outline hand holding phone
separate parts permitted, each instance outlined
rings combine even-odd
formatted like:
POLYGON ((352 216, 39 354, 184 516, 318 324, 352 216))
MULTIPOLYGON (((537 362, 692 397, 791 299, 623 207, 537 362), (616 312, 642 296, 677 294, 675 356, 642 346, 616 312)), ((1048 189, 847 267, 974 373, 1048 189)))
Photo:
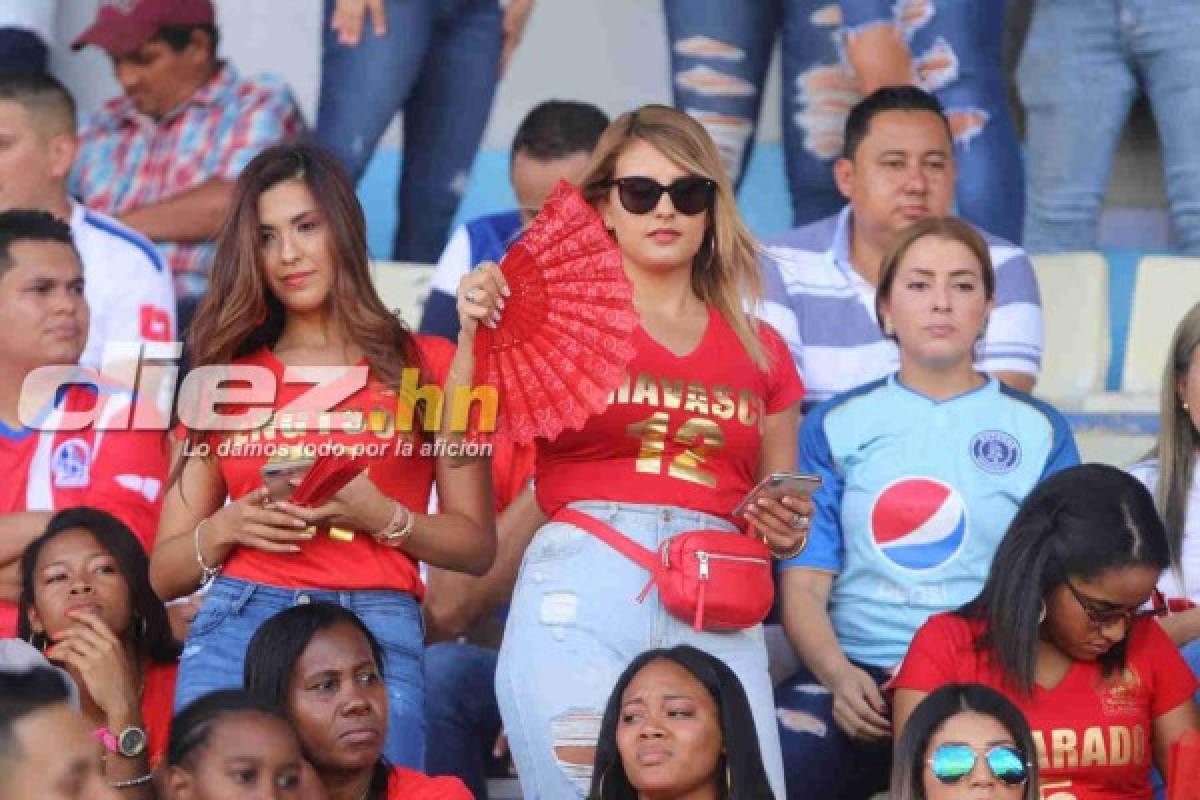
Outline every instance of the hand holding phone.
POLYGON ((303 477, 313 465, 315 459, 307 458, 277 461, 270 461, 261 468, 263 483, 267 490, 269 498, 272 502, 276 502, 289 499, 296 487, 292 485, 292 481, 303 477))
POLYGON ((775 472, 760 481, 743 499, 733 511, 734 516, 744 516, 746 510, 754 506, 760 498, 767 497, 778 500, 787 495, 799 495, 810 496, 821 484, 821 478, 817 475, 788 472, 775 472))

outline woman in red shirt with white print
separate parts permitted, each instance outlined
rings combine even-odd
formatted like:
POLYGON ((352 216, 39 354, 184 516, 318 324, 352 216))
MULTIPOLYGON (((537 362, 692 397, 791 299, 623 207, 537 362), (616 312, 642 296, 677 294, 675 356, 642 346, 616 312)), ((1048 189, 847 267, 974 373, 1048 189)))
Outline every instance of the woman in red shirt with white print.
POLYGON ((981 595, 959 611, 934 615, 918 632, 891 686, 895 688, 894 715, 897 737, 915 707, 926 694, 946 683, 981 683, 1001 691, 1021 709, 1033 730, 1043 795, 1058 800, 1150 800, 1152 762, 1165 772, 1170 745, 1186 732, 1200 727, 1200 718, 1191 697, 1198 683, 1158 621, 1140 613, 1169 559, 1165 530, 1149 493, 1135 478, 1113 467, 1091 464, 1070 468, 1049 477, 1026 497, 997 551, 981 595))
MULTIPOLYGON (((641 322, 631 339, 636 352, 607 409, 551 442, 538 441, 536 497, 544 522, 569 505, 652 551, 679 533, 697 529, 739 530, 731 511, 763 475, 795 468, 801 382, 786 346, 775 331, 752 318, 744 308, 760 294, 756 246, 738 215, 732 189, 709 134, 687 115, 665 106, 647 106, 617 118, 601 137, 580 186, 619 244, 641 322)), ((640 604, 634 600, 648 579, 646 571, 579 527, 558 520, 543 524, 524 553, 497 669, 497 696, 525 797, 583 797, 591 781, 593 753, 606 699, 625 665, 644 649, 690 644, 722 658, 737 673, 751 700, 764 761, 776 795, 783 797, 783 777, 761 625, 729 632, 700 632, 668 613, 654 591, 640 604)), ((496 265, 487 265, 465 277, 459 287, 460 349, 467 349, 481 320, 492 325, 503 312, 504 281, 496 265)), ((800 495, 764 502, 748 514, 754 529, 780 557, 802 545, 812 505, 800 495)))
MULTIPOLYGON (((215 378, 200 381, 200 392, 181 392, 180 416, 192 425, 167 493, 151 568, 156 591, 168 598, 187 594, 221 568, 192 624, 181 661, 176 708, 211 690, 238 686, 246 647, 259 625, 279 610, 316 601, 334 602, 355 612, 384 645, 391 702, 387 756, 394 765, 421 768, 424 756, 421 595, 417 561, 478 574, 490 567, 495 541, 488 464, 483 460, 451 463, 420 430, 437 431, 435 399, 442 389, 451 398, 463 369, 451 363, 453 348, 442 339, 412 335, 381 302, 369 278, 364 216, 348 179, 329 155, 309 144, 284 144, 267 149, 249 164, 236 183, 230 214, 219 239, 210 288, 190 329, 189 346, 194 371, 207 367, 215 377, 235 364, 240 379, 275 389, 274 398, 255 398, 263 418, 251 429, 219 432, 193 429, 188 397, 216 395, 215 378), (359 452, 369 468, 315 510, 270 500, 261 469, 281 452, 279 446, 359 452), (423 514, 436 480, 441 514, 423 514)), ((213 409, 227 415, 256 409, 241 398, 213 409)))

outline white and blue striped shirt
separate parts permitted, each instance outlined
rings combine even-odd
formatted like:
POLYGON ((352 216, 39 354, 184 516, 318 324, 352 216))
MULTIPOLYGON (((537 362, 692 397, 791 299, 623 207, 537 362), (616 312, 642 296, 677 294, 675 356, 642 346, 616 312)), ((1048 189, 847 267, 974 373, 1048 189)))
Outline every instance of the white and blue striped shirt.
MULTIPOLYGON (((875 288, 856 272, 848 259, 851 210, 849 205, 836 215, 790 232, 767 242, 767 258, 762 259, 766 297, 759 315, 777 329, 788 344, 806 386, 805 407, 819 403, 839 393, 894 373, 900 365, 897 344, 882 335, 875 312, 875 288)), ((1026 253, 1019 247, 980 230, 988 244, 996 275, 995 303, 979 353, 977 368, 986 373, 1013 372, 1037 376, 1041 359, 1043 335, 1041 305, 1035 274, 1026 253)))

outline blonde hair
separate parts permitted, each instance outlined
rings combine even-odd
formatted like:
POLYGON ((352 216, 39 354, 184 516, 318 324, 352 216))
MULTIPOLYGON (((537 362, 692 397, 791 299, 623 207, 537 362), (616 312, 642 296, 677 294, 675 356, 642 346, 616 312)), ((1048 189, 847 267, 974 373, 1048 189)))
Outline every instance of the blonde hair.
POLYGON ((1179 323, 1174 333, 1162 381, 1160 407, 1160 427, 1156 445, 1152 453, 1158 457, 1159 469, 1154 501, 1165 523, 1171 566, 1182 577, 1181 555, 1189 492, 1194 474, 1197 448, 1200 444, 1200 438, 1178 392, 1179 380, 1187 375, 1195 350, 1200 344, 1200 302, 1191 308, 1179 323))
POLYGON ((633 141, 642 141, 654 147, 683 170, 716 182, 716 190, 710 213, 711 225, 692 265, 692 289, 702 301, 713 306, 733 329, 754 363, 762 369, 768 368, 767 357, 758 335, 757 320, 744 309, 756 306, 763 296, 758 247, 738 212, 732 185, 722 166, 718 150, 706 130, 691 117, 671 107, 660 105, 647 105, 616 118, 600 137, 580 184, 584 197, 595 207, 609 191, 608 183, 614 176, 617 159, 633 141))

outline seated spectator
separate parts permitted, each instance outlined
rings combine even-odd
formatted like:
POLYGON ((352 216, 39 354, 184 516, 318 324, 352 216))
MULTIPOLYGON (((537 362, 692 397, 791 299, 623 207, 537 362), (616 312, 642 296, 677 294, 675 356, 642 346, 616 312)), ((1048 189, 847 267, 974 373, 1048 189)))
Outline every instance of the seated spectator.
POLYGON ((810 539, 805 551, 781 564, 782 621, 803 666, 775 689, 790 797, 854 798, 880 791, 886 786, 892 726, 880 687, 903 657, 913 635, 931 614, 959 607, 978 593, 995 550, 1020 501, 1044 477, 1079 461, 1067 423, 1056 410, 977 371, 973 352, 995 304, 996 280, 985 241, 969 224, 954 218, 926 217, 902 232, 882 264, 875 312, 885 335, 896 343, 900 358, 899 371, 820 405, 805 418, 800 438, 800 470, 821 475, 810 539))
POLYGON ((18 671, 0 670, 0 776, 0 800, 99 800, 110 795, 106 792, 99 772, 94 741, 90 735, 84 721, 70 705, 67 682, 62 675, 45 667, 18 671))
POLYGON ((308 603, 294 606, 267 619, 252 638, 245 657, 245 688, 250 693, 287 716, 295 728, 303 750, 331 798, 359 798, 377 800, 472 800, 469 792, 456 777, 430 778, 414 770, 391 766, 382 755, 388 724, 388 691, 382 676, 386 667, 383 646, 353 612, 330 603, 308 603))
MULTIPOLYGON (((63 421, 83 417, 116 425, 120 415, 128 413, 133 405, 128 389, 109 386, 83 374, 84 385, 46 386, 44 392, 23 389, 26 378, 39 367, 75 365, 84 348, 88 322, 81 264, 67 225, 46 212, 0 211, 0 473, 7 478, 0 486, 0 521, 5 533, 0 539, 0 638, 16 632, 17 563, 26 546, 44 531, 53 511, 85 504, 108 512, 125 522, 147 548, 153 543, 168 459, 161 430, 97 430, 93 423, 78 431, 63 421), (37 429, 25 425, 24 420, 37 420, 37 429)), ((136 405, 134 419, 141 419, 143 404, 136 405)))
POLYGON ((96 509, 76 508, 60 512, 51 519, 45 533, 29 545, 21 559, 20 636, 44 651, 47 658, 67 671, 79 689, 82 714, 107 752, 104 775, 110 784, 133 790, 125 797, 153 797, 150 774, 167 748, 179 644, 172 636, 165 608, 149 584, 147 555, 134 535, 117 518, 96 509))
POLYGON ((1166 599, 1168 607, 1193 606, 1161 618, 1160 623, 1179 647, 1194 674, 1200 675, 1200 609, 1194 606, 1200 603, 1200 474, 1195 467, 1200 449, 1200 303, 1184 316, 1174 333, 1163 378, 1158 438, 1151 456, 1129 470, 1154 494, 1156 506, 1165 524, 1171 563, 1159 578, 1158 589, 1166 599))
POLYGON ((73 240, 83 262, 85 295, 91 314, 86 346, 79 363, 99 370, 106 343, 175 340, 175 304, 172 280, 164 259, 147 239, 99 211, 87 209, 69 196, 65 185, 77 152, 75 104, 70 94, 56 78, 43 73, 0 71, 0 133, 8 144, 0 152, 0 210, 33 209, 47 211, 70 225, 73 240))
MULTIPOLYGON (((1200 34, 1200 8, 1186 0, 1160 0, 1145 4, 1106 3, 1096 4, 1042 0, 1035 2, 1016 77, 1026 116, 1026 163, 1028 167, 1028 199, 1024 235, 1030 253, 1090 250, 1096 249, 1098 222, 1112 171, 1113 160, 1134 101, 1144 93, 1150 104, 1161 145, 1164 180, 1174 242, 1179 251, 1192 256, 1200 256, 1200 152, 1195 133, 1200 124, 1200 85, 1192 78, 1200 67, 1200 53, 1194 45, 1200 34)), ((1132 182, 1145 180, 1139 174, 1132 182)))
POLYGON ((765 770, 748 698, 737 676, 721 659, 686 644, 667 649, 650 650, 636 657, 620 676, 607 703, 596 747, 596 758, 589 797, 598 800, 622 800, 635 797, 650 797, 666 800, 700 797, 770 800, 774 798, 765 770))
POLYGON ((509 247, 537 213, 546 197, 560 179, 577 183, 587 165, 593 148, 610 121, 603 111, 590 104, 567 101, 547 101, 532 109, 519 125, 511 148, 510 179, 518 204, 518 209, 490 214, 468 221, 454 232, 441 255, 432 279, 432 286, 420 323, 420 331, 455 340, 460 329, 454 297, 461 278, 482 261, 499 262, 509 247))
POLYGON ((361 178, 378 143, 397 113, 403 112, 402 166, 397 194, 397 222, 391 257, 396 260, 432 263, 443 249, 486 127, 497 84, 522 34, 534 0, 455 0, 451 4, 438 0, 325 0, 323 17, 320 85, 315 140, 336 156, 355 183, 361 178))
POLYGON ((0 70, 20 69, 32 72, 44 72, 47 67, 49 48, 52 44, 57 10, 57 0, 0 0, 0 70))
POLYGON ((207 287, 215 237, 231 202, 233 181, 254 155, 268 145, 301 132, 304 124, 287 87, 274 78, 242 78, 231 64, 217 58, 218 32, 211 0, 128 0, 100 4, 94 23, 71 45, 75 50, 93 44, 107 52, 124 94, 105 103, 85 124, 80 136, 80 149, 70 181, 71 193, 90 207, 109 214, 160 245, 174 277, 182 331, 193 307, 207 287))
POLYGON ((1033 741, 1028 724, 1018 708, 997 691, 979 684, 948 684, 932 692, 917 705, 897 742, 889 800, 1039 800, 1040 796, 1033 741))
POLYGON ((304 762, 298 739, 290 724, 280 711, 243 691, 231 689, 208 693, 193 702, 173 718, 163 781, 169 800, 232 800, 264 798, 283 800, 301 797, 301 779, 304 762))
POLYGON ((958 611, 934 616, 918 632, 893 684, 895 728, 902 733, 910 714, 925 695, 946 683, 979 682, 1000 691, 1021 709, 1033 730, 1043 791, 1058 790, 1080 800, 1150 800, 1152 763, 1165 773, 1170 746, 1188 731, 1200 730, 1200 716, 1191 697, 1198 683, 1157 621, 1140 613, 1170 559, 1166 535, 1150 494, 1136 479, 1113 467, 1089 463, 1051 476, 1027 496, 997 551, 986 582, 978 597, 958 611))
MULTIPOLYGON (((874 308, 884 257, 904 229, 923 217, 948 215, 954 206, 955 162, 951 131, 938 99, 916 87, 886 87, 875 92, 854 107, 846 121, 843 155, 833 166, 838 188, 850 203, 837 215, 792 231, 768 243, 768 258, 764 259, 766 294, 763 316, 783 333, 809 390, 805 408, 839 393, 890 374, 899 362, 898 349, 881 334, 874 308)), ((1030 262, 1020 248, 981 231, 996 269, 994 307, 975 359, 977 368, 1022 391, 1031 391, 1039 368, 1042 346, 1041 309, 1036 280, 1030 262)))

